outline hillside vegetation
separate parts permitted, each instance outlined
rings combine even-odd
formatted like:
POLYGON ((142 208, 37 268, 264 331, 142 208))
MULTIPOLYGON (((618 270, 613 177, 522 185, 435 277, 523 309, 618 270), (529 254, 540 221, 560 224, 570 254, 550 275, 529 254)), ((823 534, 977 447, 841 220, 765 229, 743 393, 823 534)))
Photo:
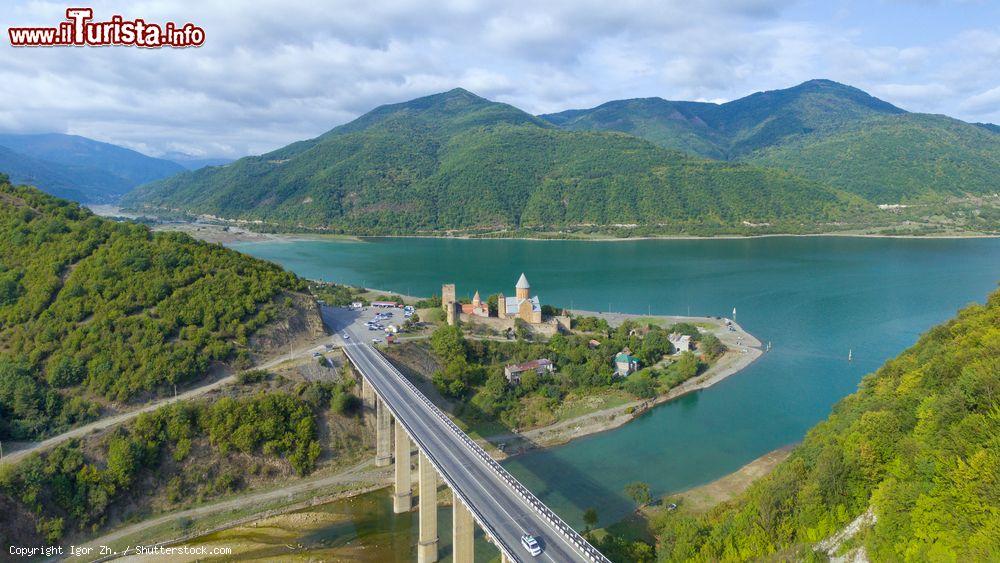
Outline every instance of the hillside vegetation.
POLYGON ((337 383, 298 383, 263 372, 247 372, 243 386, 228 387, 205 399, 175 403, 141 415, 121 427, 64 443, 47 452, 33 455, 0 473, 0 507, 8 508, 0 515, 0 544, 19 545, 86 537, 118 524, 277 482, 288 482, 313 472, 321 458, 326 462, 353 455, 362 448, 364 431, 357 409, 358 399, 350 392, 356 387, 353 378, 337 383))
POLYGON ((801 229, 801 225, 843 220, 873 208, 862 200, 780 170, 708 160, 661 148, 636 137, 613 133, 564 131, 508 105, 491 102, 460 89, 380 108, 315 139, 294 144, 262 156, 245 158, 228 165, 186 173, 141 187, 126 198, 126 205, 218 215, 298 227, 329 228, 360 233, 399 233, 447 229, 630 224, 661 225, 666 230, 733 227, 747 222, 781 224, 788 230, 801 229))
POLYGON ((252 357, 249 337, 291 306, 290 292, 306 288, 302 281, 274 265, 176 233, 153 234, 144 226, 101 219, 78 205, 58 199, 28 187, 15 187, 0 177, 0 440, 33 440, 95 417, 103 404, 134 400, 203 378, 215 364, 248 365, 252 357))
POLYGON ((747 160, 763 165, 778 167, 818 181, 824 181, 878 203, 889 203, 910 200, 923 196, 960 196, 964 194, 990 194, 1000 192, 1000 135, 947 117, 918 114, 905 114, 873 118, 847 126, 837 132, 817 138, 805 137, 750 155, 747 160))
POLYGON ((619 131, 642 137, 658 145, 716 159, 734 160, 775 167, 863 197, 875 203, 910 201, 928 196, 990 195, 1000 190, 1000 137, 992 124, 971 124, 940 116, 912 114, 849 86, 826 80, 812 80, 791 88, 762 92, 722 104, 667 101, 659 98, 613 101, 591 109, 570 111, 540 116, 552 123, 569 130, 619 131))
POLYGON ((874 561, 995 561, 1000 559, 1000 292, 992 294, 985 305, 971 305, 952 320, 929 331, 914 346, 861 381, 859 391, 839 402, 828 419, 814 427, 791 455, 770 476, 752 486, 739 500, 718 507, 701 518, 687 516, 681 511, 663 511, 652 521, 661 560, 733 561, 738 560, 808 560, 817 558, 812 545, 836 532, 870 508, 877 520, 855 540, 874 561))
POLYGON ((539 117, 570 130, 615 130, 639 136, 660 145, 713 158, 732 159, 809 134, 820 134, 834 130, 846 124, 875 116, 903 114, 903 110, 855 88, 827 80, 812 80, 791 88, 756 93, 724 104, 669 101, 658 98, 612 101, 588 110, 573 110, 539 117))

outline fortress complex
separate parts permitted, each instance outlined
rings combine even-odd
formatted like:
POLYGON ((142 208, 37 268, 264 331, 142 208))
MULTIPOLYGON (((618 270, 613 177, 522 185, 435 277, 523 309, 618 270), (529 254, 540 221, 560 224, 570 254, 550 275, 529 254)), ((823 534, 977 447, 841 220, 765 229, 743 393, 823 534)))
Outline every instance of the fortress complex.
POLYGON ((567 330, 569 326, 569 319, 557 316, 550 319, 543 319, 542 308, 539 297, 531 294, 531 286, 523 272, 516 283, 514 296, 499 294, 497 301, 497 311, 495 316, 491 316, 488 304, 482 300, 479 291, 476 291, 471 303, 458 303, 455 284, 443 284, 442 289, 442 307, 446 312, 448 324, 455 324, 458 320, 484 322, 499 328, 512 327, 517 318, 531 325, 540 332, 555 333, 562 324, 567 330))

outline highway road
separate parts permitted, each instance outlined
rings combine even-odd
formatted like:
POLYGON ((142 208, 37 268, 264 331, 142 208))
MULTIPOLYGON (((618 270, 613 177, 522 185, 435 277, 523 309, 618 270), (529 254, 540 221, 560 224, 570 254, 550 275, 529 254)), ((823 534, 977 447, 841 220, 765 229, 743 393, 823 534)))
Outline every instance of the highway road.
POLYGON ((477 522, 513 561, 529 561, 536 560, 558 562, 608 560, 548 509, 457 427, 398 372, 370 343, 372 335, 361 321, 360 314, 324 307, 324 317, 330 327, 336 329, 342 338, 346 354, 373 386, 395 416, 437 469, 442 478, 469 508, 477 522), (520 538, 525 532, 535 535, 544 547, 543 553, 534 559, 521 545, 520 538))

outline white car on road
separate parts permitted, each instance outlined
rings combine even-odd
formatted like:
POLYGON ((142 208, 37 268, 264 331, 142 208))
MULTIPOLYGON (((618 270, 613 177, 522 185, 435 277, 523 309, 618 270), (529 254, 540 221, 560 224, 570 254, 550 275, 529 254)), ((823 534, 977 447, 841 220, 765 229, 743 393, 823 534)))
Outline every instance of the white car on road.
POLYGON ((536 557, 542 553, 542 548, 540 544, 534 536, 530 534, 525 534, 521 536, 521 545, 534 557, 536 557))

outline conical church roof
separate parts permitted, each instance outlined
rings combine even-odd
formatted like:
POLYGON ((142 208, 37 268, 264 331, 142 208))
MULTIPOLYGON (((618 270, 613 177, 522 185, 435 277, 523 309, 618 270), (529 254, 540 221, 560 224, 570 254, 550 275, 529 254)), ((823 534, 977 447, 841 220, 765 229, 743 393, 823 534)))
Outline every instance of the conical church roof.
POLYGON ((522 273, 516 285, 516 289, 529 289, 530 285, 524 273, 522 273))

